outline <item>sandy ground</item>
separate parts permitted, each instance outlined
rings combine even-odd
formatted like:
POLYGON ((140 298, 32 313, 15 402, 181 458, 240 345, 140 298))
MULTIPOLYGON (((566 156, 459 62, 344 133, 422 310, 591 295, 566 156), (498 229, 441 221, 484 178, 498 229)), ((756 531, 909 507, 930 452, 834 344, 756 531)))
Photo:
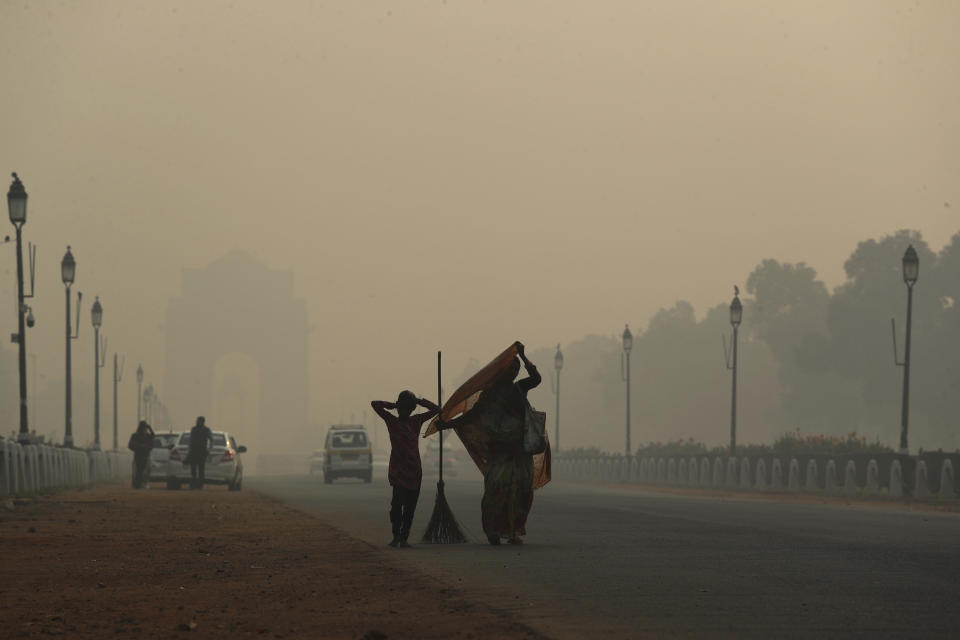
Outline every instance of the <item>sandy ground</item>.
POLYGON ((534 638, 542 636, 512 619, 510 613, 472 602, 466 592, 420 573, 395 555, 412 551, 370 546, 315 519, 252 492, 230 492, 214 486, 201 491, 132 490, 119 485, 5 502, 0 510, 0 555, 3 569, 0 584, 0 637, 36 638, 60 635, 71 638, 185 638, 194 637, 321 638, 534 638))

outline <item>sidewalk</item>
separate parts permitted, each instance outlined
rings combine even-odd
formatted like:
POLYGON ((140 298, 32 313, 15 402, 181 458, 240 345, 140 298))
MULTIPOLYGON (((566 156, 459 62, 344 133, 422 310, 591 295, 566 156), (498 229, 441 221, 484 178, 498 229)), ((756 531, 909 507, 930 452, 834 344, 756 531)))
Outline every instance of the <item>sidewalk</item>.
POLYGON ((374 548, 316 520, 251 492, 229 492, 218 486, 201 491, 135 491, 118 485, 24 500, 0 508, 0 555, 3 559, 3 578, 0 582, 0 636, 12 638, 68 637, 73 638, 243 638, 537 638, 538 634, 490 608, 470 602, 467 594, 416 572, 395 559, 404 550, 374 548))

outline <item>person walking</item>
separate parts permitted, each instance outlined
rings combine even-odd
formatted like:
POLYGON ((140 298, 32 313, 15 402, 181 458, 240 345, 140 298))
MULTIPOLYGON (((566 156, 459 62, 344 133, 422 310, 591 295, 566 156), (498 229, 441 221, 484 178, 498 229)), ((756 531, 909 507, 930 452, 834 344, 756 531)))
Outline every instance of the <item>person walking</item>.
POLYGON ((137 428, 130 438, 127 446, 134 454, 134 469, 132 479, 132 485, 134 489, 146 488, 149 477, 149 462, 155 434, 149 424, 141 419, 137 428))
POLYGON ((194 427, 191 428, 190 435, 189 450, 187 458, 191 471, 191 489, 202 489, 204 485, 205 464, 207 459, 209 449, 212 448, 212 431, 205 424, 204 416, 199 416, 194 427))
POLYGON ((499 545, 504 538, 511 544, 522 544, 521 536, 526 535, 525 524, 533 503, 534 481, 533 455, 543 453, 547 447, 542 415, 535 412, 528 402, 527 393, 541 383, 541 377, 535 365, 525 357, 524 345, 516 341, 514 348, 517 357, 513 357, 469 410, 449 421, 437 420, 436 425, 438 429, 454 428, 475 460, 483 459, 484 491, 481 503, 482 526, 490 544, 499 545), (521 360, 528 374, 526 378, 514 381, 520 370, 521 360))
POLYGON ((418 440, 423 423, 439 413, 439 407, 428 400, 416 397, 411 391, 405 390, 399 394, 396 402, 371 401, 372 408, 386 423, 391 443, 391 453, 389 462, 388 479, 392 489, 390 516, 393 536, 388 546, 409 547, 408 539, 420 491, 422 479, 422 468, 418 440), (426 409, 423 413, 412 415, 418 405, 426 409), (389 410, 396 410, 398 415, 394 416, 389 410))

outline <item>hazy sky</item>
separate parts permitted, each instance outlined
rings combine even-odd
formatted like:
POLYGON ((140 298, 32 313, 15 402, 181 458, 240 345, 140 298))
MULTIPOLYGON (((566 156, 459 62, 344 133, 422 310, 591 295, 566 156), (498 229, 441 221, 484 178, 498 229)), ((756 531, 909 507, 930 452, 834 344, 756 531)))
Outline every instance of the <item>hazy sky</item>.
MULTIPOLYGON (((371 396, 392 396, 403 386, 435 395, 435 350, 444 349, 451 376, 471 357, 488 359, 516 338, 535 348, 598 333, 620 333, 625 321, 640 329, 655 310, 686 298, 701 312, 730 295, 762 258, 810 262, 831 287, 842 281, 842 263, 859 241, 907 227, 918 229, 937 250, 957 231, 960 205, 960 4, 953 2, 708 2, 341 2, 163 1, 29 2, 0 1, 0 169, 19 171, 30 196, 25 238, 39 244, 36 317, 29 343, 45 376, 62 377, 64 296, 58 268, 67 243, 73 246, 85 300, 73 374, 93 377, 89 303, 100 294, 109 344, 146 368, 148 381, 162 382, 165 309, 185 267, 200 267, 240 247, 275 269, 290 269, 315 327, 310 340, 312 416, 321 423, 361 413, 371 396)), ((14 250, 0 246, 0 294, 14 302, 14 250)), ((3 335, 16 329, 11 303, 3 335)), ((128 383, 123 411, 134 411, 128 383)))

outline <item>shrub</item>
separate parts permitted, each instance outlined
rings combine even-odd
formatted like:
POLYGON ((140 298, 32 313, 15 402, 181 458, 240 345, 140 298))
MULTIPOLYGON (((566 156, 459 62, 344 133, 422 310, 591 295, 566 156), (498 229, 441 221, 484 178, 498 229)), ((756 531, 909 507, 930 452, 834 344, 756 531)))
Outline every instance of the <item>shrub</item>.
MULTIPOLYGON (((856 453, 893 453, 894 449, 878 441, 868 442, 865 437, 858 436, 856 432, 851 432, 845 436, 818 435, 801 435, 799 428, 794 431, 785 433, 776 439, 773 444, 745 444, 737 446, 737 456, 772 455, 803 455, 807 454, 840 455, 856 453)), ((665 442, 651 442, 637 448, 634 455, 641 457, 699 456, 727 456, 730 448, 723 446, 707 447, 704 443, 688 438, 665 442)), ((563 456, 569 458, 592 458, 611 455, 620 455, 601 452, 597 447, 581 448, 562 451, 563 456)))
POLYGON ((664 443, 654 442, 641 446, 636 450, 635 455, 642 457, 661 457, 679 455, 699 455, 708 453, 708 449, 703 443, 695 441, 691 438, 685 440, 681 439, 664 443))
POLYGON ((587 458, 596 458, 606 454, 602 452, 596 447, 591 447, 587 448, 579 447, 574 449, 564 450, 562 452, 563 457, 568 458, 580 459, 587 458))
POLYGON ((877 441, 868 444, 865 437, 858 436, 854 430, 845 436, 836 436, 819 434, 802 436, 798 427, 794 432, 788 432, 779 437, 774 443, 772 449, 774 453, 787 455, 808 454, 821 454, 832 455, 858 453, 893 453, 893 449, 877 441))

